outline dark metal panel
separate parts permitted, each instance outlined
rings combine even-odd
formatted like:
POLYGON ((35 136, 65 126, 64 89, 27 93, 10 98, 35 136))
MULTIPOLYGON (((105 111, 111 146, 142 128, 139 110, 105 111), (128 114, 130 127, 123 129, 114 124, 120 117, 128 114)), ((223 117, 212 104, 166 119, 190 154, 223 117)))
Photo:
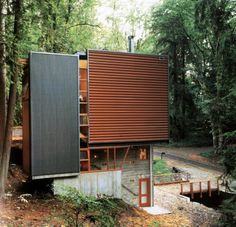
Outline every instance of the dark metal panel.
POLYGON ((77 173, 79 172, 79 100, 78 96, 79 88, 78 71, 78 56, 41 53, 32 52, 30 55, 30 91, 31 137, 31 170, 33 178, 40 178, 47 177, 51 175, 60 176, 77 173))
POLYGON ((168 59, 162 56, 137 54, 91 50, 88 53, 89 75, 89 111, 90 129, 89 134, 90 144, 109 143, 121 142, 160 141, 168 140, 168 59))

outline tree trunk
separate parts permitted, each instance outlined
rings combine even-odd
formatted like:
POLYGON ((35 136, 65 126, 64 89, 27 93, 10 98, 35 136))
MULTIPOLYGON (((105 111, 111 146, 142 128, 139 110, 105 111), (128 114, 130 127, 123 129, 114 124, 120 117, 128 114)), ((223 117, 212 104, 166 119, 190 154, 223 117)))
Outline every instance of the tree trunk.
POLYGON ((220 117, 219 112, 215 112, 217 113, 213 113, 214 117, 211 117, 211 122, 212 134, 213 146, 215 154, 219 154, 223 149, 223 132, 222 125, 220 121, 220 117))
POLYGON ((222 151, 224 147, 223 146, 223 134, 221 125, 219 125, 218 130, 218 150, 221 152, 222 151))
POLYGON ((216 154, 218 151, 218 135, 215 123, 212 119, 211 121, 211 125, 212 133, 213 147, 216 154))
POLYGON ((182 91, 181 94, 181 103, 182 101, 181 108, 181 120, 182 118, 181 125, 181 139, 184 139, 185 137, 185 124, 186 126, 185 119, 185 42, 183 42, 182 47, 182 52, 181 50, 182 54, 181 52, 182 61, 181 84, 182 89, 180 90, 182 91))
POLYGON ((1 196, 5 190, 5 185, 1 183, 4 182, 3 176, 5 175, 1 174, 3 167, 2 169, 3 149, 5 132, 6 114, 6 74, 5 53, 5 17, 4 13, 5 9, 4 1, 0 1, 0 38, 0 88, 0 169, 0 198, 1 196))
POLYGON ((173 113, 172 130, 172 136, 174 141, 178 141, 179 139, 179 125, 178 121, 179 115, 179 108, 178 91, 178 74, 177 70, 178 66, 177 61, 177 46, 174 42, 173 47, 173 84, 173 113))
POLYGON ((16 97, 17 88, 17 84, 19 73, 18 57, 19 53, 19 49, 18 49, 20 38, 21 29, 22 15, 22 8, 23 0, 15 0, 13 7, 15 15, 14 22, 14 38, 11 49, 12 49, 12 61, 10 65, 11 71, 12 72, 10 88, 9 93, 9 98, 7 111, 6 122, 4 133, 3 147, 2 151, 2 155, 0 169, 0 196, 3 196, 5 192, 5 188, 7 177, 9 165, 11 145, 11 141, 12 129, 14 117, 16 97))

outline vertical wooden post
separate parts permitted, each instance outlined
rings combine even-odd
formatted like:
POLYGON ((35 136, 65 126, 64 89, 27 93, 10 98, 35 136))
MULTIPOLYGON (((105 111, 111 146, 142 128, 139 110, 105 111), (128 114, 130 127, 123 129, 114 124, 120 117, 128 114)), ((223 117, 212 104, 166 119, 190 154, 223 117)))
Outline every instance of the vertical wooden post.
POLYGON ((107 170, 109 170, 109 148, 107 148, 107 170))
POLYGON ((199 186, 200 194, 200 198, 202 198, 202 182, 199 182, 199 186))
POLYGON ((210 198, 211 196, 211 185, 210 181, 207 182, 208 186, 208 192, 210 198))
POLYGON ((183 195, 183 184, 180 184, 181 188, 181 193, 179 194, 183 195))
POLYGON ((126 160, 130 147, 131 146, 128 146, 123 160, 121 165, 121 169, 123 169, 123 166, 126 160))
POLYGON ((114 147, 114 169, 116 169, 116 147, 114 147))
POLYGON ((90 148, 88 146, 87 150, 88 162, 88 169, 89 173, 91 169, 90 166, 91 168, 90 157, 90 148))
POLYGON ((194 183, 190 183, 190 189, 191 199, 194 199, 193 184, 194 183))

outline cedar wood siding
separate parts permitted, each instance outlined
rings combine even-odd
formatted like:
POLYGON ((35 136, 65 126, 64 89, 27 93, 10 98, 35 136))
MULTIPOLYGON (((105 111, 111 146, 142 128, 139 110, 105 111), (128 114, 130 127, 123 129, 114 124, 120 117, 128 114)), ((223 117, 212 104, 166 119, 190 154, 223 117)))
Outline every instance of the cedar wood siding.
POLYGON ((88 50, 88 57, 89 94, 89 121, 90 125, 89 132, 89 144, 110 143, 133 142, 163 141, 168 140, 168 58, 153 55, 135 54, 116 52, 88 50))

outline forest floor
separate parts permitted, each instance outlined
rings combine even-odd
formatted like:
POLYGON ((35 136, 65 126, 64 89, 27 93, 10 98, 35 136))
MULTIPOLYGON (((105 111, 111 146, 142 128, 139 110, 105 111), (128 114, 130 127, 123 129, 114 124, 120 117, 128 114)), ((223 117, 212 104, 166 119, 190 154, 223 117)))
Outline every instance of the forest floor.
MULTIPOLYGON (((32 193, 27 195, 28 191, 24 187, 27 177, 22 171, 20 167, 16 165, 11 165, 9 173, 9 177, 7 187, 7 194, 5 198, 0 201, 0 227, 5 226, 75 226, 76 220, 78 220, 79 226, 98 226, 84 213, 77 213, 75 206, 72 204, 61 200, 57 197, 53 196, 49 193, 43 194, 32 193)), ((202 218, 199 214, 208 212, 205 206, 199 206, 197 210, 192 208, 192 205, 185 205, 190 207, 187 210, 182 207, 183 203, 181 202, 176 204, 175 208, 169 207, 171 211, 171 214, 161 215, 151 215, 141 209, 129 206, 130 205, 125 204, 122 211, 118 213, 116 217, 119 224, 119 226, 125 226, 164 227, 178 227, 209 226, 206 220, 204 225, 196 225, 196 219, 202 218), (190 210, 193 215, 190 215, 190 210), (195 219, 195 216, 200 218, 195 219)), ((215 218, 215 211, 211 209, 209 214, 206 218, 210 217, 215 218)), ((161 198, 161 193, 165 199, 167 194, 158 191, 157 195, 158 199, 161 198)), ((174 205, 173 201, 169 202, 174 205)))

